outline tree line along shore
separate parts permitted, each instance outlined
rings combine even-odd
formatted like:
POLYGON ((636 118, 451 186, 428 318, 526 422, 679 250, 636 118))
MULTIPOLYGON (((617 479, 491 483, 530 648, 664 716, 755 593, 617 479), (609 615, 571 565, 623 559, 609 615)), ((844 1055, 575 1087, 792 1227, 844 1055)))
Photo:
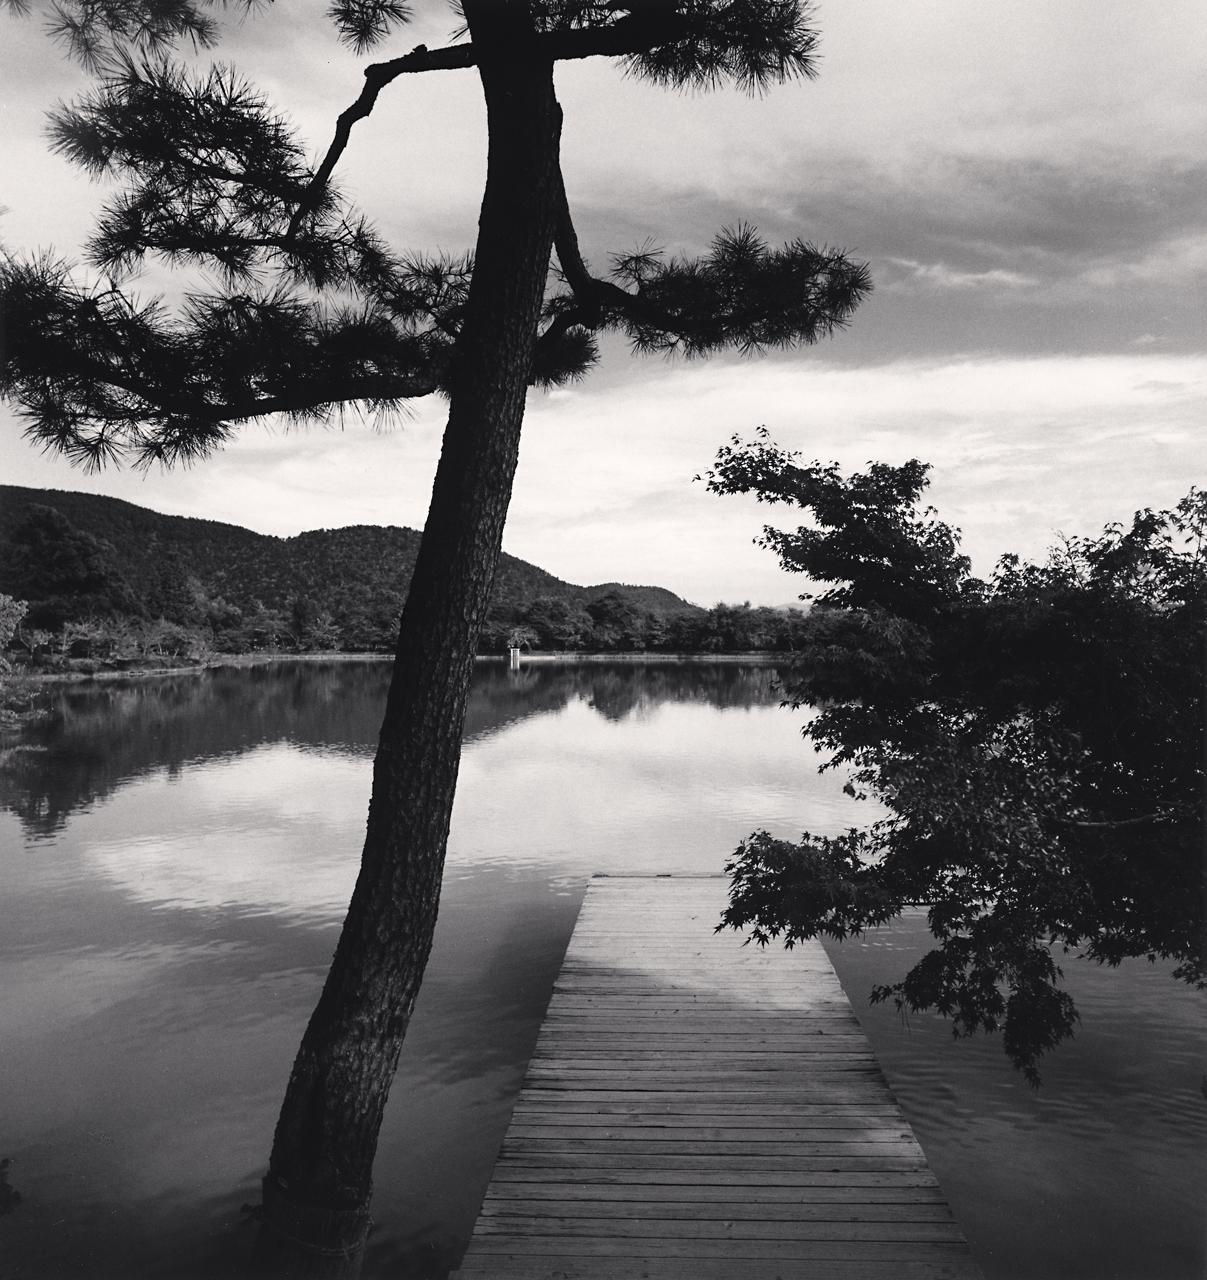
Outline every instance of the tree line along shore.
MULTIPOLYGON (((10 664, 31 672, 93 672, 195 665, 230 655, 391 653, 420 537, 414 530, 360 526, 277 538, 217 522, 166 516, 122 501, 83 494, 0 486, 0 594, 6 596, 0 634, 10 664)), ((505 556, 477 651, 484 655, 520 650, 577 654, 721 654, 795 651, 800 645, 805 610, 736 604, 694 605, 662 587, 611 583, 579 587, 517 558, 505 556)))

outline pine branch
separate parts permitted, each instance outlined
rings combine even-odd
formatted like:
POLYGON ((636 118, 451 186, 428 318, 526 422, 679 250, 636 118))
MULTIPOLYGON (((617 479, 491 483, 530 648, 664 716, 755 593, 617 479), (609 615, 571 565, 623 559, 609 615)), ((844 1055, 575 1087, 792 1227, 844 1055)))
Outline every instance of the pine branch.
POLYGON ((316 201, 312 174, 287 122, 270 110, 260 95, 228 69, 219 67, 196 79, 165 62, 139 61, 121 58, 97 91, 71 106, 60 108, 52 118, 53 147, 92 173, 130 178, 131 186, 104 209, 88 247, 90 259, 107 272, 122 274, 136 267, 147 253, 218 268, 232 281, 250 277, 267 265, 296 282, 319 288, 341 287, 398 297, 406 273, 365 220, 346 212, 337 191, 325 183, 316 201))
MULTIPOLYGON (((365 83, 357 99, 338 116, 333 139, 315 173, 309 190, 296 211, 290 225, 291 236, 322 198, 336 165, 349 143, 353 126, 372 113, 381 91, 400 76, 446 70, 466 69, 478 66, 481 51, 472 43, 463 43, 432 50, 423 45, 398 58, 368 66, 364 72, 365 83)), ((560 31, 537 38, 540 54, 550 60, 631 53, 657 29, 652 23, 633 20, 628 24, 620 23, 602 30, 560 31)))
MULTIPOLYGON (((364 220, 347 211, 330 179, 356 122, 370 113, 382 88, 402 74, 474 66, 482 57, 548 60, 678 49, 655 78, 682 84, 745 76, 731 47, 739 40, 770 75, 787 75, 808 53, 798 5, 771 0, 650 0, 642 4, 549 2, 535 8, 532 27, 515 37, 476 22, 474 40, 369 66, 361 96, 340 116, 334 140, 313 172, 290 127, 252 87, 222 66, 196 78, 162 60, 118 56, 95 93, 56 113, 51 129, 56 149, 96 175, 115 175, 131 183, 102 213, 89 249, 92 261, 111 274, 130 271, 148 254, 221 270, 229 292, 193 299, 178 321, 136 306, 115 290, 92 296, 42 264, 43 319, 10 311, 10 331, 26 326, 6 367, 4 388, 24 405, 38 436, 69 452, 104 459, 124 440, 145 454, 187 455, 192 437, 208 448, 207 425, 277 412, 320 417, 333 405, 354 400, 381 406, 440 387, 461 323, 472 270, 472 260, 399 258, 364 220), (360 297, 360 312, 325 310, 288 293, 297 287, 360 297), (350 335, 357 335, 338 369, 329 352, 350 335), (266 294, 257 281, 262 273, 279 284, 266 294)), ((728 346, 743 350, 810 341, 840 325, 868 286, 865 268, 798 242, 773 252, 748 229, 722 233, 703 259, 667 261, 648 251, 619 258, 607 279, 592 275, 582 257, 563 190, 556 251, 569 292, 549 299, 532 377, 549 386, 580 376, 598 358, 593 332, 620 328, 639 350, 701 354, 728 346)), ((378 25, 406 17, 394 0, 338 0, 331 13, 349 39, 369 40, 378 25)), ((10 262, 5 289, 28 302, 38 271, 24 277, 10 262)), ((75 0, 120 7, 126 0, 75 0)))
POLYGON ((554 249, 572 296, 555 299, 550 308, 552 319, 541 341, 552 345, 573 328, 625 330, 636 351, 697 356, 730 347, 749 354, 763 349, 813 343, 843 326, 872 285, 867 268, 834 251, 820 250, 798 239, 774 251, 749 227, 722 230, 704 258, 663 261, 661 255, 648 249, 615 259, 612 281, 593 276, 581 254, 563 185, 554 249), (632 288, 622 288, 615 280, 626 281, 632 288))
MULTIPOLYGON (((641 4, 595 3, 559 3, 554 0, 537 7, 531 55, 551 63, 604 56, 626 58, 629 73, 673 87, 711 89, 730 79, 749 92, 761 92, 772 83, 815 74, 814 53, 818 37, 807 25, 808 9, 796 0, 651 0, 641 4)), ((365 68, 365 84, 356 100, 338 116, 334 137, 292 222, 291 235, 320 200, 357 122, 371 115, 381 90, 402 75, 471 68, 493 53, 469 41, 433 50, 421 45, 401 57, 365 68)))
POLYGON ((229 439, 231 424, 281 412, 298 421, 325 421, 343 405, 355 403, 382 414, 396 409, 406 400, 442 389, 453 343, 440 332, 401 333, 388 313, 376 307, 329 309, 282 292, 265 295, 233 294, 190 298, 181 317, 170 318, 157 300, 143 305, 117 288, 87 290, 73 283, 66 265, 44 259, 35 263, 0 263, 0 302, 8 323, 0 392, 18 404, 31 438, 92 469, 123 456, 138 464, 188 462, 205 455, 229 439))
POLYGON ((630 73, 670 87, 712 90, 730 81, 749 94, 762 93, 773 84, 803 76, 810 78, 816 74, 815 52, 819 37, 809 24, 810 8, 798 0, 680 0, 674 6, 678 31, 670 38, 631 53, 625 65, 630 73))
POLYGON ((361 53, 384 38, 393 26, 407 22, 412 14, 409 6, 396 0, 333 0, 328 9, 328 15, 335 25, 344 43, 351 45, 357 53, 361 53))
POLYGON ((471 45, 467 44, 431 51, 421 45, 402 57, 389 62, 369 65, 364 72, 365 83, 358 98, 338 116, 333 140, 315 172, 308 189, 300 201, 290 221, 287 236, 291 239, 296 236, 305 218, 314 212, 324 198, 333 172, 350 139, 353 125, 371 114, 381 90, 402 74, 464 68, 476 65, 476 52, 471 45))
MULTIPOLYGON (((214 45, 217 34, 217 24, 206 10, 214 6, 207 0, 85 0, 57 0, 49 27, 51 35, 66 46, 69 53, 91 70, 99 70, 108 57, 128 45, 151 51, 163 50, 187 38, 196 50, 214 45)), ((245 7, 250 8, 256 0, 249 0, 245 7)))
MULTIPOLYGON (((263 6, 272 0, 53 0, 47 30, 76 58, 92 71, 100 71, 109 59, 132 47, 143 52, 162 52, 187 39, 195 49, 208 48, 217 42, 218 23, 212 13, 234 7, 247 11, 263 6)), ((361 52, 384 38, 393 27, 410 19, 410 8, 398 0, 331 0, 327 14, 342 40, 361 52)), ((5 0, 7 9, 16 16, 27 17, 33 7, 32 0, 5 0)))

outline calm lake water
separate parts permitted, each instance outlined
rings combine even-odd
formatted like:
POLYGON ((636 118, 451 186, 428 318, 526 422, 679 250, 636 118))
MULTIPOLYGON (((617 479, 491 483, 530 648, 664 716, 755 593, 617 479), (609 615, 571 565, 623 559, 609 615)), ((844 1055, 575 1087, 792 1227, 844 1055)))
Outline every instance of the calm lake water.
MULTIPOLYGON (((0 1220, 0 1277, 191 1277, 235 1275, 253 1234, 239 1207, 255 1199, 292 1056, 324 975, 355 875, 387 668, 383 664, 296 664, 67 688, 55 693, 53 719, 33 727, 0 768, 0 1151, 23 1202, 0 1220)), ((792 838, 804 827, 832 833, 875 815, 846 796, 799 739, 799 716, 781 709, 768 667, 582 664, 480 669, 472 698, 437 941, 390 1104, 379 1154, 367 1277, 441 1277, 465 1247, 588 877, 595 872, 718 872, 737 841, 757 825, 792 838)), ((942 1021, 867 1007, 870 984, 900 974, 927 937, 917 916, 831 951, 840 976, 989 1280, 1200 1280, 1204 1275, 1207 1121, 1202 1000, 1144 962, 1107 972, 1070 960, 1067 977, 1084 1016, 1078 1038, 1049 1059, 1038 1095, 1013 1074, 996 1041, 954 1042, 942 1021)))

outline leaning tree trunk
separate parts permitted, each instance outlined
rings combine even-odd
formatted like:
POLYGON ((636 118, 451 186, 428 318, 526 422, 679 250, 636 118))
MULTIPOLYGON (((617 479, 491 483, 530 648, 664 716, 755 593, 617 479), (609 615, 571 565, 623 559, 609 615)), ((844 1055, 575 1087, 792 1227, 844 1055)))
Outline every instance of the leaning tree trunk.
MULTIPOLYGON (((474 25, 475 45, 492 53, 480 66, 489 120, 489 158, 474 270, 452 383, 449 418, 424 533, 400 627, 393 674, 375 762, 367 828, 360 873, 328 978, 299 1048, 279 1119, 267 1176, 258 1257, 271 1270, 296 1275, 351 1275, 367 1230, 372 1168, 380 1123, 433 937, 473 656, 490 597, 512 484, 554 229, 561 113, 554 95, 551 64, 539 62, 524 41, 497 30, 480 31, 481 18, 474 25)), ((509 6, 487 0, 485 22, 496 29, 510 24, 509 6)))

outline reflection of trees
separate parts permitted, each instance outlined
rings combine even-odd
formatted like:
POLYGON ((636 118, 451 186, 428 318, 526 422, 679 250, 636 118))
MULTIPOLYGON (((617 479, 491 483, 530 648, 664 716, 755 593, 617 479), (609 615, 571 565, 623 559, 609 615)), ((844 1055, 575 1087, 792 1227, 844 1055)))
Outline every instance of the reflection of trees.
POLYGON ((780 700, 776 668, 769 666, 695 663, 697 664, 637 664, 586 666, 575 668, 580 677, 578 692, 599 714, 610 720, 617 721, 667 702, 701 702, 717 708, 748 708, 775 704, 780 700))
POLYGON ((106 796, 125 783, 156 768, 175 772, 192 762, 240 754, 258 746, 279 741, 368 753, 375 743, 388 676, 387 664, 351 663, 314 664, 284 663, 244 669, 218 668, 192 674, 64 686, 50 693, 50 716, 27 727, 21 742, 0 764, 0 803, 18 814, 29 831, 44 835, 59 829, 72 810, 106 796))
POLYGON ((574 699, 581 699, 606 719, 617 721, 667 702, 703 702, 719 708, 746 708, 777 703, 776 668, 758 665, 650 663, 575 663, 571 660, 565 663, 535 663, 514 672, 495 665, 478 668, 467 714, 465 737, 470 740, 492 734, 506 725, 536 715, 561 709, 574 699))
MULTIPOLYGON (((0 804, 17 814, 30 834, 47 835, 59 830, 72 811, 107 796, 132 779, 160 768, 176 773, 190 763, 240 754, 267 743, 288 742, 303 747, 370 755, 376 743, 389 675, 388 663, 284 663, 246 668, 219 668, 193 674, 62 686, 49 693, 50 715, 26 727, 19 745, 0 756, 0 804)), ((774 669, 763 665, 592 664, 534 664, 514 673, 498 665, 478 667, 464 725, 467 740, 481 739, 523 719, 559 710, 577 698, 614 722, 667 702, 703 702, 720 708, 768 705, 778 701, 774 669)))
MULTIPOLYGON (((464 740, 471 741, 488 737, 510 725, 531 717, 560 710, 575 694, 574 682, 556 678, 553 670, 540 667, 527 667, 513 672, 497 664, 481 665, 476 669, 467 708, 464 730, 464 740)), ((559 673, 567 669, 557 668, 559 673)))

